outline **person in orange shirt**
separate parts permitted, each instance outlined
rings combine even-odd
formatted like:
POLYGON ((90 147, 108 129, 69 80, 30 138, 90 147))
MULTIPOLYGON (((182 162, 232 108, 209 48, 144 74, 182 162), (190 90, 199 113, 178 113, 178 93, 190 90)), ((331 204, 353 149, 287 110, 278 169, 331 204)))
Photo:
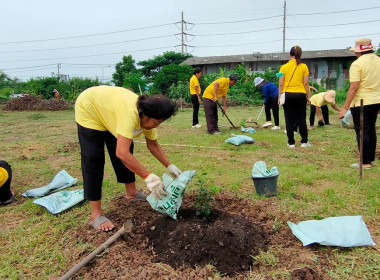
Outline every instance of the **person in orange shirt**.
POLYGON ((60 100, 61 98, 61 97, 57 89, 54 89, 53 91, 55 99, 60 100))

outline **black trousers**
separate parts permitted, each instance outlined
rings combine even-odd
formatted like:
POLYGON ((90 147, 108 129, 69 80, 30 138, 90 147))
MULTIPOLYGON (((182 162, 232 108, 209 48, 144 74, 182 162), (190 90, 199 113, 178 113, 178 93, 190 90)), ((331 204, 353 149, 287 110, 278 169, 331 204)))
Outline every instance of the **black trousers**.
POLYGON ((193 108, 193 117, 192 124, 193 126, 199 123, 198 117, 199 109, 200 106, 199 105, 198 96, 196 94, 192 94, 191 96, 191 100, 193 108))
POLYGON ((8 200, 12 197, 12 194, 10 188, 12 177, 12 171, 11 167, 6 161, 2 160, 0 160, 0 167, 4 168, 7 172, 8 174, 8 178, 2 186, 0 186, 0 202, 4 202, 8 200))
MULTIPOLYGON (((83 127, 77 124, 78 130, 78 135, 81 151, 81 161, 84 190, 84 198, 90 201, 97 201, 101 199, 102 191, 102 185, 104 173, 105 155, 105 151, 104 146, 106 145, 110 159, 118 181, 120 183, 131 183, 135 182, 135 174, 126 167, 119 158, 116 157, 116 147, 117 139, 109 131, 100 131, 83 127)), ((133 141, 130 148, 130 151, 133 155, 133 141)))
MULTIPOLYGON (((363 116, 363 164, 369 164, 376 159, 375 158, 377 140, 376 129, 375 127, 378 113, 380 108, 380 104, 373 104, 371 105, 367 105, 363 106, 364 113, 363 116)), ((358 148, 360 149, 360 107, 351 107, 350 109, 352 115, 358 148)))
POLYGON ((306 110, 307 98, 305 93, 294 93, 286 92, 285 98, 284 109, 285 118, 288 141, 289 146, 295 144, 294 133, 299 127, 299 132, 301 136, 301 143, 308 143, 308 133, 306 121, 306 110))
POLYGON ((219 131, 218 124, 218 108, 216 102, 213 100, 206 98, 203 99, 205 112, 207 127, 208 133, 212 134, 213 133, 217 131, 219 131))
MULTIPOLYGON (((319 108, 321 109, 324 122, 326 125, 330 124, 329 121, 329 110, 327 105, 325 105, 319 108)), ((310 126, 314 126, 315 117, 316 111, 316 106, 314 105, 310 105, 310 117, 309 115, 310 126)))
POLYGON ((278 101, 278 97, 271 97, 270 98, 269 97, 265 106, 266 121, 271 121, 271 115, 270 110, 272 110, 273 118, 274 118, 275 126, 279 126, 279 110, 278 101))

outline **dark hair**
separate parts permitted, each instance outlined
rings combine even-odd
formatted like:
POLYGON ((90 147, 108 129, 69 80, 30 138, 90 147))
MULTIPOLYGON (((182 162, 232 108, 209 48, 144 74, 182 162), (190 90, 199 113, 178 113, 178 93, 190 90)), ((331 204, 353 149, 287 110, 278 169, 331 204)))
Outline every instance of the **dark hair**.
POLYGON ((290 51, 290 55, 295 57, 297 64, 298 66, 301 62, 301 60, 302 50, 300 46, 296 45, 297 46, 293 46, 290 51))
POLYGON ((369 54, 374 53, 374 50, 368 50, 360 53, 363 55, 364 54, 369 54))
POLYGON ((200 69, 194 69, 193 73, 194 75, 199 73, 202 72, 200 69))
POLYGON ((235 74, 231 74, 229 77, 229 79, 235 81, 235 82, 239 79, 237 75, 235 74))
POLYGON ((178 109, 176 104, 172 100, 165 96, 160 94, 156 95, 150 96, 143 94, 138 97, 137 106, 139 117, 145 116, 159 120, 166 120, 175 115, 178 109))

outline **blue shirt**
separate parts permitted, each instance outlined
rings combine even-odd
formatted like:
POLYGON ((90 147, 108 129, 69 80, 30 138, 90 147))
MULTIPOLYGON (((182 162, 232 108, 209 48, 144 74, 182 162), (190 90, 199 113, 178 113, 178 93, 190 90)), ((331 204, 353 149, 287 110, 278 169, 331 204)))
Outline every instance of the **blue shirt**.
POLYGON ((264 85, 264 82, 261 86, 262 91, 264 98, 264 103, 265 105, 268 101, 268 98, 273 98, 278 97, 278 87, 274 84, 272 82, 268 82, 268 80, 264 85))

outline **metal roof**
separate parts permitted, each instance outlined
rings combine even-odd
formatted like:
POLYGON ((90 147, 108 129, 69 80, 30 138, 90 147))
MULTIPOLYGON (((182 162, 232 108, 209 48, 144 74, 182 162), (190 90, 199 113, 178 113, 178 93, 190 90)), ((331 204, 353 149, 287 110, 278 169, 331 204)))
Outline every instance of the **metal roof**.
MULTIPOLYGON (((235 63, 247 62, 266 61, 287 61, 289 58, 289 52, 284 53, 280 53, 258 53, 237 55, 223 56, 197 57, 192 57, 188 59, 181 63, 181 65, 197 65, 212 64, 235 63)), ((331 58, 343 58, 341 57, 355 58, 356 57, 355 53, 346 49, 336 49, 334 50, 327 50, 305 51, 302 52, 302 59, 308 59, 331 58)))

